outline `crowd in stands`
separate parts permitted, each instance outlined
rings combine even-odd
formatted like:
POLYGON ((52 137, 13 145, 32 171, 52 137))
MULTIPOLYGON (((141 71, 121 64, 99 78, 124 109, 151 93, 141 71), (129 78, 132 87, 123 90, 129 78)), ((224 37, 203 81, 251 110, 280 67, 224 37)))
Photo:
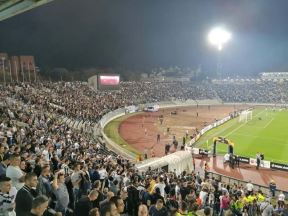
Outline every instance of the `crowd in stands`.
MULTIPOLYGON (((174 99, 181 100, 193 99, 192 100, 220 98, 226 101, 233 100, 234 87, 211 84, 196 85, 176 82, 169 83, 133 82, 122 83, 119 91, 107 92, 98 92, 89 88, 85 83, 62 83, 20 84, 0 87, 0 215, 7 216, 50 215, 99 216, 140 216, 223 215, 243 215, 253 216, 288 215, 285 201, 285 195, 281 192, 277 198, 278 202, 272 206, 270 197, 260 191, 256 191, 251 183, 245 185, 225 184, 217 179, 204 177, 197 172, 188 173, 184 172, 180 175, 162 170, 149 170, 145 173, 139 173, 132 162, 107 150, 105 146, 90 133, 86 131, 73 129, 61 118, 62 115, 74 119, 81 118, 92 122, 97 121, 106 113, 117 108, 133 104, 162 101, 174 99)), ((264 97, 268 97, 275 102, 286 98, 279 98, 279 87, 272 84, 263 84, 258 93, 253 93, 257 88, 246 86, 246 90, 238 93, 255 95, 255 100, 259 100, 259 93, 264 97)), ((239 100, 246 99, 241 96, 239 100)))
POLYGON ((287 92, 288 88, 288 82, 286 81, 279 83, 280 82, 265 81, 257 82, 255 81, 253 82, 228 83, 222 84, 212 84, 212 88, 216 91, 218 96, 225 102, 241 102, 264 103, 270 103, 274 104, 279 103, 288 103, 288 96, 287 92))

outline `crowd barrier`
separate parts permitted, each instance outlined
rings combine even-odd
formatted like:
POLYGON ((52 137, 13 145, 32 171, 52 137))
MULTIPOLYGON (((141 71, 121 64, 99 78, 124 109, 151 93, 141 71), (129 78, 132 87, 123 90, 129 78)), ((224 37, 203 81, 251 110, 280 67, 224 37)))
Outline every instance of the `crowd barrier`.
MULTIPOLYGON (((208 172, 208 177, 211 178, 217 179, 221 181, 222 183, 231 185, 235 183, 238 185, 242 185, 241 184, 244 186, 249 182, 247 181, 238 179, 228 176, 217 173, 212 172, 208 172)), ((257 191, 260 190, 267 196, 271 196, 271 194, 270 190, 268 186, 265 186, 253 183, 254 189, 255 190, 257 191)), ((288 199, 288 191, 279 190, 276 187, 276 191, 275 193, 276 197, 279 195, 280 191, 284 191, 283 192, 285 195, 286 199, 288 199)))

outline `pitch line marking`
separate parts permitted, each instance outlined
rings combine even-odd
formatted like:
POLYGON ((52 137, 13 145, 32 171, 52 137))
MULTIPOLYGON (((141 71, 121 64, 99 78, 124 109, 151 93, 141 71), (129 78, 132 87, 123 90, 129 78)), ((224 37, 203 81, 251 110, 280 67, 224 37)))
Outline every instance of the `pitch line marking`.
MULTIPOLYGON (((229 136, 230 135, 242 127, 248 123, 248 121, 243 124, 237 127, 233 130, 224 136, 225 137, 229 136)), ((258 113, 253 117, 255 117, 259 115, 265 111, 264 109, 263 111, 262 111, 258 113)))
POLYGON ((269 127, 269 125, 274 119, 275 118, 271 118, 271 119, 264 127, 265 129, 268 125, 269 127))

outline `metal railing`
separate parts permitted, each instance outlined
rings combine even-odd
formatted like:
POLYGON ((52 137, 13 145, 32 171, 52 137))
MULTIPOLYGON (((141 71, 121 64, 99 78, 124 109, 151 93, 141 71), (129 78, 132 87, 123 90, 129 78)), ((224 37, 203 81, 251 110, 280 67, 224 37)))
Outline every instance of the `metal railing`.
MULTIPOLYGON (((210 178, 214 177, 214 178, 219 180, 220 181, 225 184, 234 185, 232 184, 241 185, 241 184, 244 186, 249 182, 244 180, 234 178, 232 177, 217 173, 216 173, 209 171, 208 173, 208 177, 210 178)), ((254 188, 252 188, 256 191, 261 190, 265 195, 270 196, 271 196, 271 194, 270 190, 268 186, 265 186, 253 183, 254 188)), ((288 191, 283 190, 280 190, 276 189, 275 195, 276 197, 279 195, 280 191, 284 191, 283 192, 285 195, 286 199, 288 199, 288 191)))

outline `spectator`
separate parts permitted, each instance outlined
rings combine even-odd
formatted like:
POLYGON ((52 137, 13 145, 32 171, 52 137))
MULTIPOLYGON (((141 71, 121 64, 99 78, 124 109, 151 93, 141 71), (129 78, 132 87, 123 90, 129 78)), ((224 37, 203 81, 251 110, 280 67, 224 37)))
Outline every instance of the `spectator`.
POLYGON ((41 175, 38 177, 38 181, 37 190, 38 195, 43 195, 50 198, 52 190, 49 177, 50 177, 50 166, 48 165, 46 165, 42 167, 41 175))
POLYGON ((6 175, 6 171, 8 166, 10 162, 10 156, 7 152, 3 157, 3 159, 0 163, 0 176, 4 175, 5 177, 6 175))
POLYGON ((88 216, 90 211, 93 207, 93 203, 92 202, 97 199, 98 193, 96 190, 92 190, 89 194, 88 196, 84 196, 81 198, 76 202, 75 211, 75 215, 88 216))
POLYGON ((25 175, 25 184, 17 193, 15 203, 16 201, 16 215, 19 216, 26 216, 30 211, 32 207, 32 202, 33 200, 37 195, 33 188, 36 188, 38 182, 36 174, 32 173, 29 173, 25 175))
POLYGON ((138 212, 138 216, 148 216, 148 209, 146 205, 142 204, 139 206, 138 212))
POLYGON ((284 208, 285 206, 285 196, 283 192, 284 191, 280 191, 279 195, 278 196, 278 207, 280 208, 284 208))
POLYGON ((122 215, 122 214, 124 211, 125 205, 123 200, 118 196, 114 196, 109 200, 112 202, 116 205, 118 213, 120 214, 118 215, 122 215))
POLYGON ((12 154, 10 158, 10 164, 7 169, 6 172, 6 176, 10 178, 11 178, 12 182, 12 186, 13 186, 18 190, 19 190, 23 187, 24 183, 25 174, 23 172, 19 167, 21 160, 20 156, 17 154, 12 154))
POLYGON ((48 206, 48 199, 47 197, 42 195, 37 197, 32 201, 32 205, 31 212, 29 215, 30 216, 42 216, 46 210, 48 206))
POLYGON ((62 213, 62 215, 65 215, 66 211, 67 211, 70 199, 69 200, 69 195, 67 187, 65 184, 65 178, 63 173, 56 173, 54 177, 54 178, 52 186, 53 193, 55 194, 56 198, 56 203, 55 210, 62 213))
POLYGON ((100 214, 98 208, 94 208, 90 210, 89 215, 90 216, 100 216, 100 214))
POLYGON ((117 209, 116 205, 112 202, 109 201, 107 204, 108 205, 103 206, 103 207, 100 212, 101 212, 101 216, 103 215, 104 216, 120 216, 117 210, 117 209))
POLYGON ((0 179, 0 215, 3 216, 9 216, 9 213, 13 212, 15 207, 14 198, 10 193, 12 186, 11 180, 9 177, 1 176, 0 179))
POLYGON ((272 216, 273 214, 273 207, 270 202, 270 198, 266 198, 265 201, 260 204, 260 208, 261 216, 272 216))
POLYGON ((246 188, 250 196, 251 193, 252 194, 254 186, 253 185, 251 182, 251 180, 248 180, 250 181, 246 184, 246 188))
POLYGON ((269 187, 272 197, 275 197, 276 188, 276 184, 274 180, 271 180, 269 186, 269 187))
POLYGON ((167 216, 168 214, 168 212, 165 206, 164 207, 164 203, 162 199, 158 199, 156 202, 156 204, 151 206, 149 210, 149 215, 152 216, 167 216))

